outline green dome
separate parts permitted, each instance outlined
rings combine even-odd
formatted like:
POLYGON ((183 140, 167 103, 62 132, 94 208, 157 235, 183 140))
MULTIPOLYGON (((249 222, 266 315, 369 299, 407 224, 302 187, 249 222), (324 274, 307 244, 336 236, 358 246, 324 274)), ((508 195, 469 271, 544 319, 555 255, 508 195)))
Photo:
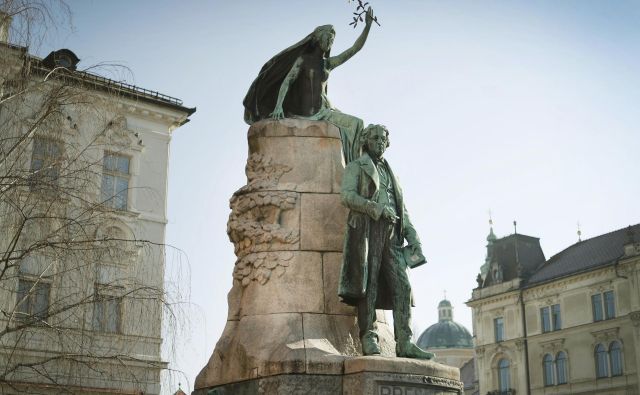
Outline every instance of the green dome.
POLYGON ((467 329, 462 325, 450 320, 444 320, 432 325, 423 332, 417 341, 417 345, 422 349, 445 348, 473 348, 472 337, 467 329))
POLYGON ((423 349, 444 348, 473 348, 471 335, 465 327, 453 321, 453 308, 450 301, 445 299, 439 302, 438 307, 439 322, 426 329, 421 335, 418 340, 417 345, 423 349))

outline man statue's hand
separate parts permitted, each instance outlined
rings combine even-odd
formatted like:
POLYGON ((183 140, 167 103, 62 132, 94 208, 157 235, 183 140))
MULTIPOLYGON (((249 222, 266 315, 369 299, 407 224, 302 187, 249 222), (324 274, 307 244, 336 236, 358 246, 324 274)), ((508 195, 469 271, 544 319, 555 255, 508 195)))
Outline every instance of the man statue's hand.
POLYGON ((421 244, 419 243, 417 243, 409 246, 411 249, 411 255, 423 255, 422 253, 421 244))
POLYGON ((383 218, 395 224, 398 219, 399 219, 396 215, 395 210, 390 206, 388 205, 384 207, 382 214, 383 218))
POLYGON ((283 107, 281 106, 276 106, 276 107, 272 113, 270 114, 270 118, 277 119, 283 119, 284 117, 283 107))

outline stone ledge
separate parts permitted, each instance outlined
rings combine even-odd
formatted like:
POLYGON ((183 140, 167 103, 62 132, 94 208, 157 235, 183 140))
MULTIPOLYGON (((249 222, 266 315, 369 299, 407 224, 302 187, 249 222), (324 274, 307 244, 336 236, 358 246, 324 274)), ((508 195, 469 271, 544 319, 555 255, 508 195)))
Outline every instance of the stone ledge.
POLYGON ((325 122, 288 119, 280 121, 269 120, 256 123, 249 128, 248 139, 250 156, 247 165, 249 184, 255 184, 262 190, 294 190, 298 192, 329 193, 339 190, 343 166, 342 147, 339 131, 335 126, 325 122))
MULTIPOLYGON (((191 395, 252 395, 256 394, 271 395, 307 394, 330 395, 351 395, 374 394, 388 395, 399 394, 432 395, 461 395, 463 391, 463 383, 459 380, 446 377, 445 371, 453 372, 459 369, 442 365, 429 361, 414 361, 402 358, 356 357, 344 361, 366 362, 360 366, 371 366, 371 370, 362 370, 348 374, 337 372, 328 374, 308 373, 294 373, 276 374, 264 377, 255 377, 245 380, 204 388, 196 388, 191 395), (428 365, 435 369, 435 375, 425 374, 424 370, 410 374, 418 365, 428 365), (391 365, 396 367, 390 371, 379 371, 375 369, 383 367, 388 370, 391 365), (379 364, 380 360, 386 360, 387 364, 379 364)), ((334 362, 340 366, 340 356, 336 356, 334 362)))
POLYGON ((301 137, 308 137, 329 138, 340 139, 340 130, 334 125, 325 121, 313 121, 304 119, 292 118, 286 118, 281 120, 267 119, 252 124, 248 132, 248 137, 290 137, 294 136, 301 137))
POLYGON ((394 358, 375 356, 347 358, 344 362, 344 374, 353 374, 367 372, 398 373, 405 374, 411 374, 427 376, 433 376, 441 378, 459 381, 460 377, 459 369, 451 366, 443 365, 433 361, 394 357, 394 358))

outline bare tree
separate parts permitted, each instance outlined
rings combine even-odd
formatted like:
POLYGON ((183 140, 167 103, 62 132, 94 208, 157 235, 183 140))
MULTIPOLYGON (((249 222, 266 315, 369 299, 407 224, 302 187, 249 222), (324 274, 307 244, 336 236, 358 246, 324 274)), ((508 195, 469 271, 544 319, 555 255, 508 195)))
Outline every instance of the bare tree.
POLYGON ((62 17, 70 17, 69 7, 63 2, 22 0, 0 2, 0 24, 13 22, 10 34, 21 45, 0 43, 0 393, 159 393, 159 372, 168 365, 160 359, 162 316, 166 323, 177 315, 171 308, 181 295, 166 293, 163 286, 165 270, 164 225, 141 219, 140 211, 130 210, 133 196, 164 213, 164 194, 140 182, 132 186, 132 165, 143 161, 144 140, 127 125, 126 108, 146 97, 148 102, 166 100, 167 107, 184 118, 173 124, 175 128, 190 115, 177 100, 148 92, 98 76, 91 70, 77 71, 71 51, 56 51, 43 60, 29 55, 26 45, 38 41, 62 17))

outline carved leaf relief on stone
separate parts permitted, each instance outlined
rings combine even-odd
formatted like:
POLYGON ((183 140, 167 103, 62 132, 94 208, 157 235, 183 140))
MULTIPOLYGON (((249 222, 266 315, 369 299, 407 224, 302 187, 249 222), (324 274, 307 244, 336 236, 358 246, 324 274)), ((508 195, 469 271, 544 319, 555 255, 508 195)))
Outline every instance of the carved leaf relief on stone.
POLYGON ((273 163, 271 159, 259 154, 251 154, 247 162, 246 171, 248 180, 247 184, 234 193, 230 201, 231 212, 227 227, 227 232, 230 239, 234 244, 237 260, 233 275, 235 279, 241 282, 246 287, 252 280, 264 285, 274 273, 279 276, 283 274, 293 254, 278 252, 266 252, 291 249, 287 246, 299 242, 299 230, 283 226, 281 220, 283 212, 295 208, 298 196, 296 192, 281 190, 268 190, 276 187, 281 176, 291 170, 290 166, 273 163))
POLYGON ((262 252, 260 253, 253 253, 238 259, 233 274, 234 279, 241 281, 243 286, 249 285, 252 281, 256 281, 263 286, 273 275, 278 277, 282 276, 289 265, 289 261, 293 258, 293 253, 289 252, 262 252))
POLYGON ((234 196, 231 200, 232 212, 229 219, 227 230, 230 240, 235 244, 235 253, 239 257, 252 252, 267 251, 274 249, 274 243, 291 244, 298 242, 300 232, 296 229, 290 229, 282 226, 280 222, 282 211, 294 209, 297 198, 296 192, 280 191, 266 191, 234 196))
POLYGON ((233 195, 264 189, 269 189, 277 186, 279 179, 293 168, 287 165, 273 163, 272 159, 268 158, 261 154, 254 153, 249 156, 246 164, 245 171, 248 181, 246 186, 244 186, 233 195))

